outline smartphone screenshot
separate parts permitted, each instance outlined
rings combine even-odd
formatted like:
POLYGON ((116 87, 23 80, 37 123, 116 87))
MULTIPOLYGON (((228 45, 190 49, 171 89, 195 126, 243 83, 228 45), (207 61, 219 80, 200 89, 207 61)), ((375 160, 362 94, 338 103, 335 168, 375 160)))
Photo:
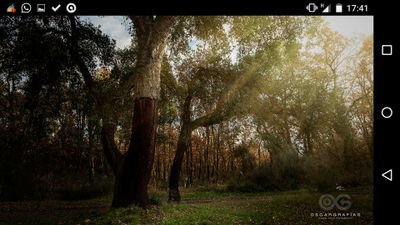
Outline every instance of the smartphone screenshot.
POLYGON ((148 224, 178 225, 201 224, 328 225, 385 225, 398 223, 399 182, 397 157, 400 104, 396 65, 399 61, 400 39, 396 27, 396 8, 384 2, 360 1, 209 1, 131 1, 94 2, 67 0, 2 0, 0 8, 0 225, 125 225, 148 224))

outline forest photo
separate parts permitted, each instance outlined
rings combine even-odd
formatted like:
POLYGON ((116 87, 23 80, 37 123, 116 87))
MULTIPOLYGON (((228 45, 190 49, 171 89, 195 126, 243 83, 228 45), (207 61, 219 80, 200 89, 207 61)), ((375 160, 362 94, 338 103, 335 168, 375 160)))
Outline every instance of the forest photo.
POLYGON ((269 224, 273 225, 320 224, 373 224, 373 23, 371 16, 331 16, 325 17, 295 16, 0 16, 0 224, 66 224, 117 224, 269 224))

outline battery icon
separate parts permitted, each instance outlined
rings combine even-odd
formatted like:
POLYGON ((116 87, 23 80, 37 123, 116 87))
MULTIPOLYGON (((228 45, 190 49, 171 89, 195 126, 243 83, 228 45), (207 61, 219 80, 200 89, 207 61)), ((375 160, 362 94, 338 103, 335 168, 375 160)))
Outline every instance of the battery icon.
POLYGON ((336 13, 342 13, 343 11, 343 9, 342 4, 338 3, 337 5, 336 3, 336 13))

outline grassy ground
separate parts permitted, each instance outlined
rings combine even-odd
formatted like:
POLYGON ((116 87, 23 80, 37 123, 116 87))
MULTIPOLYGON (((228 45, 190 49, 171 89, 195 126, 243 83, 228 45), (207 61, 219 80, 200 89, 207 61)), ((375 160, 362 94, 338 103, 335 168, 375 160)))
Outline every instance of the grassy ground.
POLYGON ((145 224, 186 225, 195 224, 251 224, 286 225, 341 224, 358 224, 363 225, 372 224, 373 213, 372 200, 372 188, 362 188, 336 193, 329 193, 335 196, 341 193, 345 193, 351 196, 352 205, 349 210, 341 211, 336 209, 329 212, 348 212, 360 213, 361 217, 346 218, 320 218, 312 217, 311 213, 325 212, 320 207, 318 203, 321 193, 304 190, 274 193, 236 193, 205 191, 183 191, 183 201, 179 204, 166 204, 166 193, 153 193, 153 199, 160 202, 160 206, 154 206, 144 210, 136 207, 124 209, 109 209, 110 197, 81 201, 73 201, 67 202, 61 201, 4 203, 0 203, 0 224, 29 224, 33 225, 40 224, 64 225, 75 224, 101 225, 110 224, 118 225, 145 224))

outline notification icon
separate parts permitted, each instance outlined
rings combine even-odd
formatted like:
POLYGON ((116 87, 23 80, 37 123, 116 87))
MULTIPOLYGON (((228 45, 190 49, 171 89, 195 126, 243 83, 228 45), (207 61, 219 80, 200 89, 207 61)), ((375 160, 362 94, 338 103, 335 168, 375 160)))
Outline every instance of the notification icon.
POLYGON ((7 13, 16 13, 16 8, 14 3, 10 5, 9 5, 7 9, 7 13))
POLYGON ((28 3, 23 3, 21 6, 21 13, 29 13, 31 12, 31 8, 32 8, 30 4, 28 3))

